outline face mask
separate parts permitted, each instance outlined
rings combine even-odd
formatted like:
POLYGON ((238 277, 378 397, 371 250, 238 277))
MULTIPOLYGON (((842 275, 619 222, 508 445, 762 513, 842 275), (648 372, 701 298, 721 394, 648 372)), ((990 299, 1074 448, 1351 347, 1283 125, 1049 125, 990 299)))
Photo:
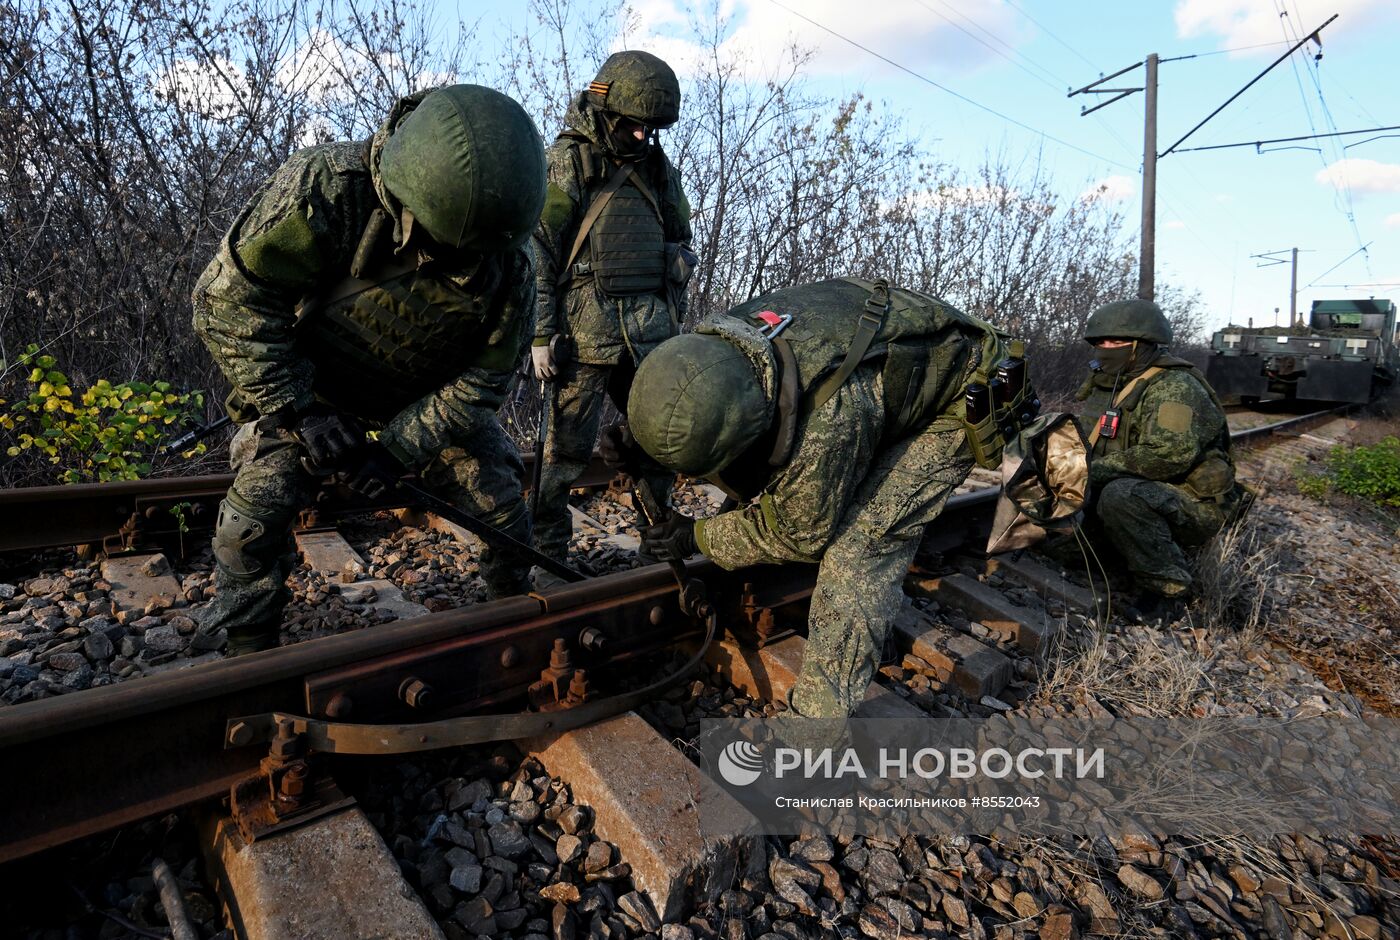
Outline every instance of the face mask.
POLYGON ((605 121, 609 146, 615 156, 626 158, 640 157, 647 149, 648 141, 646 132, 639 141, 632 130, 637 126, 632 122, 628 121, 617 115, 607 115, 605 121))
POLYGON ((1094 367, 1105 374, 1115 376, 1122 374, 1130 365, 1135 357, 1137 351, 1134 345, 1128 345, 1114 348, 1096 348, 1095 353, 1094 367))

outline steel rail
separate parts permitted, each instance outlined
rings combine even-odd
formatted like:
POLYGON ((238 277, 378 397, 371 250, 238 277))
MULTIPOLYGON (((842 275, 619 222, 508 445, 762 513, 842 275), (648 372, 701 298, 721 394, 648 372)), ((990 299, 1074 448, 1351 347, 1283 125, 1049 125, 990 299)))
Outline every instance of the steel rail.
MULTIPOLYGON (((272 651, 188 667, 137 680, 0 709, 0 864, 109 829, 221 795, 254 769, 263 751, 257 748, 224 748, 227 723, 233 717, 275 712, 400 722, 413 715, 398 699, 402 677, 409 672, 439 682, 439 707, 417 720, 454 716, 489 706, 501 711, 517 700, 557 638, 575 639, 587 626, 609 631, 623 641, 604 658, 618 665, 697 631, 680 613, 676 582, 667 566, 657 564, 534 595, 516 597, 310 641, 272 651)), ((727 573, 703 558, 688 563, 689 574, 703 582, 731 624, 747 604, 788 608, 803 603, 816 577, 813 566, 780 566, 727 573)), ((999 492, 992 487, 953 496, 925 533, 922 552, 941 552, 985 544, 999 492)), ((1343 411, 1337 408, 1231 434, 1235 443, 1246 443, 1343 411)))
MULTIPOLYGON (((105 483, 13 488, 0 491, 0 551, 28 550, 96 543, 119 536, 135 514, 157 532, 177 530, 179 522, 171 511, 182 506, 184 524, 191 529, 213 528, 218 505, 234 479, 232 473, 105 483)), ((390 495, 379 501, 329 501, 313 507, 322 513, 339 514, 412 505, 411 498, 390 495)), ((577 487, 605 487, 615 474, 595 455, 577 487)), ((527 480, 533 455, 525 455, 527 480)))
MULTIPOLYGON (((665 566, 648 566, 537 596, 521 596, 310 641, 261 653, 208 663, 68 695, 9 706, 0 715, 0 863, 222 793, 256 768, 265 748, 224 748, 226 719, 235 716, 280 711, 324 713, 327 697, 313 696, 318 677, 360 669, 364 685, 347 684, 358 699, 355 714, 378 719, 415 714, 397 699, 397 689, 375 688, 372 663, 404 664, 413 669, 436 660, 456 665, 470 689, 431 713, 433 718, 477 703, 517 698, 538 675, 555 638, 575 639, 585 627, 601 627, 617 639, 631 626, 633 655, 694 630, 675 608, 676 583, 665 566)), ((697 576, 713 579, 718 569, 706 561, 691 565, 697 576)), ((613 655, 628 656, 628 644, 618 643, 613 655)))

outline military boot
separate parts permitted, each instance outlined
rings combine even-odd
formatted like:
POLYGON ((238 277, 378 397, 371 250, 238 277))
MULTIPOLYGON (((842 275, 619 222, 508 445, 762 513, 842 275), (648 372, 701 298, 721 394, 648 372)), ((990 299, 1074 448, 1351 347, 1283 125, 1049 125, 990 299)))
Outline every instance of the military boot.
POLYGON ((236 656, 276 648, 279 644, 280 629, 275 625, 255 624, 244 626, 230 626, 227 631, 228 636, 226 650, 227 656, 236 656))

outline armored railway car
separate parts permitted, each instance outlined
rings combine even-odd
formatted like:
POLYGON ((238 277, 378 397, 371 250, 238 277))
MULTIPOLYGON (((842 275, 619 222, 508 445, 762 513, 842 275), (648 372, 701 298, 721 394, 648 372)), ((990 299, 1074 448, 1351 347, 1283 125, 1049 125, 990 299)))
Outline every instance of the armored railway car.
POLYGON ((1315 300, 1307 326, 1253 328, 1231 325, 1214 333, 1206 372, 1209 380, 1222 399, 1251 403, 1263 400, 1292 399, 1346 403, 1367 403, 1394 381, 1400 361, 1397 351, 1397 307, 1391 300, 1374 298, 1365 300, 1315 300))

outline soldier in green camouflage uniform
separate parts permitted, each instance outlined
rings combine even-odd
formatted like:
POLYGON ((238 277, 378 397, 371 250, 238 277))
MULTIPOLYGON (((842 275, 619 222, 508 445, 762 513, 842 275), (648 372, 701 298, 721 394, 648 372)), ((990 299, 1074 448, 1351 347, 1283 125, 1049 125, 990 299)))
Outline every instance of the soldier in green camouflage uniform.
POLYGON ((904 600, 901 585, 924 531, 974 464, 960 410, 965 389, 991 328, 927 295, 848 278, 788 288, 757 298, 662 344, 639 368, 627 417, 637 444, 665 467, 695 477, 707 477, 744 505, 699 522, 680 515, 644 531, 642 549, 662 558, 685 557, 697 549, 726 569, 765 563, 818 563, 804 663, 790 700, 797 713, 810 718, 845 718, 864 696, 888 630, 904 600), (764 325, 784 327, 770 340, 764 325))
MULTIPOLYGON (((613 54, 565 114, 566 128, 547 151, 548 185, 545 206, 535 235, 537 303, 533 360, 537 377, 550 381, 543 464, 534 522, 538 549, 563 560, 572 530, 567 494, 586 467, 598 435, 605 394, 624 412, 635 366, 660 342, 676 334, 686 309, 685 284, 695 257, 689 253, 690 211, 678 174, 654 139, 654 130, 672 125, 679 117, 680 85, 667 63, 645 52, 627 51, 613 54), (549 345, 557 335, 566 342, 549 345)), ((675 479, 651 463, 642 469, 653 491, 664 501, 675 479)))
POLYGON ((1101 546, 1106 543, 1129 570, 1140 592, 1136 607, 1149 620, 1176 614, 1193 581, 1188 552, 1205 544, 1237 513, 1246 490, 1235 481, 1227 423, 1217 396, 1195 366, 1166 352, 1173 335, 1169 323, 1157 304, 1142 300, 1112 302, 1092 312, 1084 338, 1095 346, 1096 358, 1077 398, 1084 402, 1080 424, 1091 440, 1090 479, 1093 502, 1090 531, 1101 546), (1112 411, 1118 414, 1116 431, 1112 431, 1112 411))
MULTIPOLYGON (((287 534, 298 510, 308 504, 317 486, 304 461, 345 470, 352 486, 372 495, 410 469, 460 507, 525 541, 531 532, 521 493, 522 462, 495 417, 512 371, 528 344, 534 303, 534 279, 528 240, 544 199, 543 146, 533 123, 516 101, 482 86, 456 85, 403 98, 371 141, 323 144, 299 151, 273 174, 238 217, 194 289, 194 326, 233 387, 228 411, 241 426, 230 447, 235 480, 221 508, 214 544, 217 595, 204 617, 205 630, 228 629, 230 653, 276 645, 290 564, 287 534), (364 431, 378 428, 378 443, 367 441, 364 431)), ((494 595, 528 590, 528 561, 491 549, 482 555, 482 574, 494 595)))

